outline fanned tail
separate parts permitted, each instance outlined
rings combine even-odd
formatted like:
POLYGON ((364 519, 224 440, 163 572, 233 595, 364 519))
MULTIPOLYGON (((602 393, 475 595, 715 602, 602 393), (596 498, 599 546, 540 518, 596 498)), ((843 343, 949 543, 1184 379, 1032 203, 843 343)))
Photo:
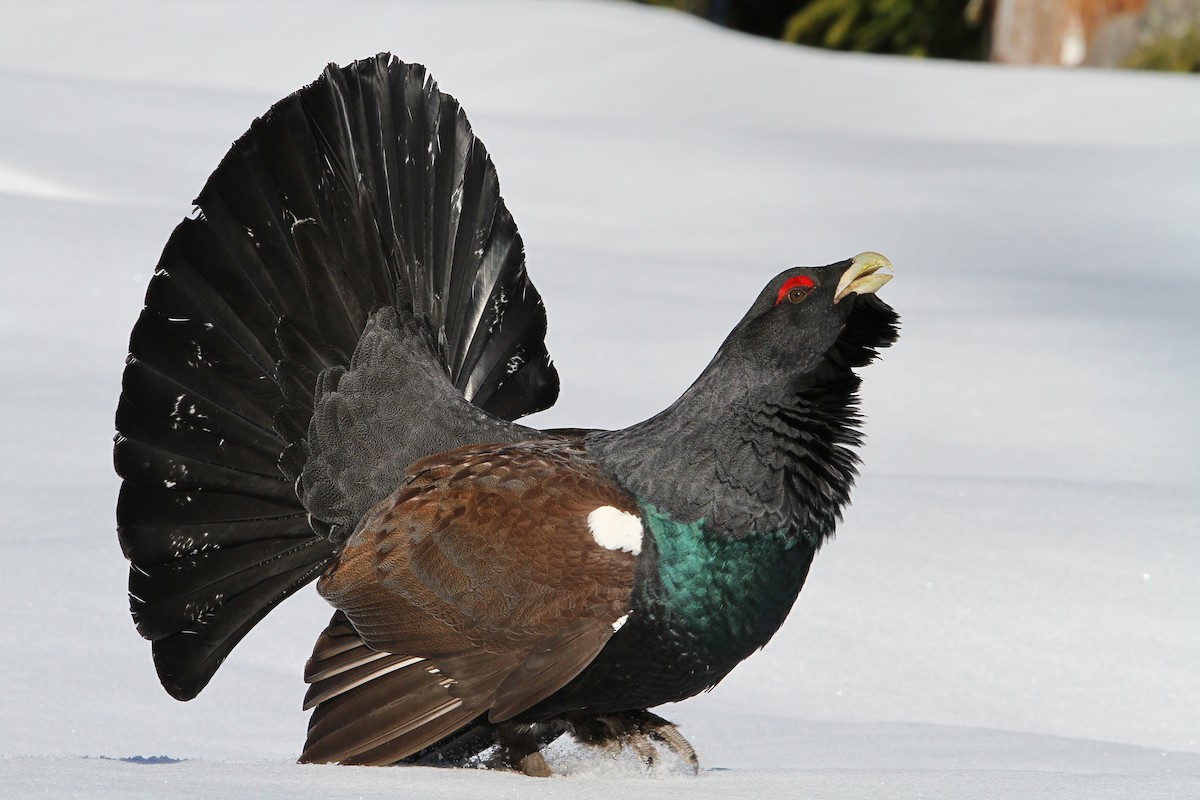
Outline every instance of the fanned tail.
POLYGON ((385 309, 375 349, 409 354, 403 384, 369 386, 372 401, 396 407, 416 398, 452 395, 458 403, 438 431, 422 431, 406 446, 357 456, 387 467, 374 483, 384 483, 413 458, 453 446, 470 431, 491 430, 502 441, 509 421, 547 407, 557 398, 558 380, 543 342, 547 322, 539 295, 525 274, 522 242, 500 196, 494 167, 455 99, 439 91, 424 69, 384 54, 341 68, 331 65, 316 82, 278 103, 233 145, 196 200, 198 214, 179 224, 164 249, 131 340, 116 423, 115 467, 123 480, 117 511, 118 532, 130 569, 130 606, 140 633, 150 640, 163 687, 180 700, 196 696, 239 640, 276 604, 315 578, 338 553, 337 525, 351 524, 359 508, 383 489, 347 498, 337 448, 314 441, 308 429, 323 393, 332 401, 370 321, 385 309), (299 484, 318 501, 303 504, 296 493, 299 484))

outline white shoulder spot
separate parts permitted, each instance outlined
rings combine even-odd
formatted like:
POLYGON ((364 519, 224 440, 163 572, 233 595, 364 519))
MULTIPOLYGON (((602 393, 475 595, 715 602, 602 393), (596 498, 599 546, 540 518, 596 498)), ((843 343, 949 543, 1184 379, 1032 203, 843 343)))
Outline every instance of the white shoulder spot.
POLYGON ((625 551, 635 555, 640 554, 643 534, 641 521, 639 517, 611 506, 602 506, 589 513, 587 520, 589 529, 596 543, 607 549, 625 551))

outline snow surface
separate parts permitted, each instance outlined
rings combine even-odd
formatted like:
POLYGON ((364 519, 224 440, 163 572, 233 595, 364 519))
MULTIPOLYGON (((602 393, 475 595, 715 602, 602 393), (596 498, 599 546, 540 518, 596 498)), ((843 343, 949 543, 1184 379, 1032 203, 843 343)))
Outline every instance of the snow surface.
POLYGON ((0 664, 6 691, 0 722, 0 793, 7 797, 608 796, 705 797, 1200 797, 1200 362, 1194 350, 1200 282, 1200 80, 1180 76, 1009 68, 828 54, 737 35, 678 14, 617 2, 311 2, 57 2, 0 7, 0 417, 3 421, 0 664), (795 611, 776 639, 709 694, 664 710, 697 745, 705 770, 699 778, 644 776, 629 759, 612 763, 560 747, 552 755, 571 776, 547 781, 483 772, 294 766, 305 728, 300 669, 329 612, 311 590, 274 612, 237 650, 199 700, 179 705, 161 690, 125 609, 126 568, 113 532, 112 422, 127 339, 162 244, 230 143, 276 99, 314 79, 326 61, 344 62, 385 50, 428 65, 443 87, 460 98, 493 155, 551 318, 549 341, 565 385, 559 405, 534 424, 623 426, 659 410, 688 385, 770 275, 793 263, 824 264, 870 249, 889 255, 898 274, 882 293, 905 317, 902 341, 864 376, 868 441, 862 478, 837 539, 821 553, 795 611))

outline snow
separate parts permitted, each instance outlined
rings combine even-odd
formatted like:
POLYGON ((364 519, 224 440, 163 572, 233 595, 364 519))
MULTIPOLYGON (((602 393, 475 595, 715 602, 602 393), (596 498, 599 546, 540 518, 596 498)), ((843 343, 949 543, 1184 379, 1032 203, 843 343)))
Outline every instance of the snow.
POLYGON ((1194 347, 1200 279, 1200 84, 1194 77, 1012 68, 830 54, 744 37, 675 13, 617 2, 342 2, 183 3, 62 1, 0 9, 0 406, 5 446, 0 481, 8 528, 0 541, 0 667, 7 689, 0 735, 0 785, 9 797, 430 796, 891 797, 1200 797, 1200 382, 1194 347), (864 375, 868 444, 855 500, 781 633, 711 693, 663 710, 696 744, 704 770, 698 779, 558 749, 551 755, 569 776, 544 782, 498 773, 295 766, 303 735, 301 667, 329 611, 311 591, 292 599, 254 630, 198 700, 179 705, 162 691, 125 608, 126 567, 113 532, 112 422, 127 339, 162 244, 230 143, 273 101, 315 78, 326 61, 343 62, 384 50, 427 64, 445 89, 459 97, 493 155, 550 314, 549 344, 564 380, 561 402, 534 424, 621 426, 653 414, 685 389, 768 278, 790 264, 824 264, 870 249, 887 254, 898 276, 880 292, 904 317, 902 340, 864 375))

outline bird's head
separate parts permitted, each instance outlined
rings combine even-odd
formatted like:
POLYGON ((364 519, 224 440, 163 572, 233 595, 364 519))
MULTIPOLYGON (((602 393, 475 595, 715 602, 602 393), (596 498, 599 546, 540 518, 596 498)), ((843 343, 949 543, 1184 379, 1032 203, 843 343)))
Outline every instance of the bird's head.
POLYGON ((892 278, 892 265, 883 255, 865 251, 851 259, 820 267, 796 267, 784 271, 770 281, 729 337, 722 349, 727 357, 755 365, 777 375, 796 377, 810 374, 831 360, 839 367, 862 367, 875 358, 879 350, 892 344, 898 336, 898 315, 874 294, 892 278))
POLYGON ((891 263, 878 253, 865 253, 828 266, 788 269, 771 280, 696 381, 671 407, 643 422, 620 431, 593 435, 588 440, 588 450, 640 497, 647 498, 679 520, 703 520, 708 529, 732 537, 771 531, 806 537, 814 546, 832 533, 853 484, 858 459, 854 451, 861 441, 857 394, 860 380, 854 369, 866 365, 898 337, 898 315, 875 294, 891 277, 891 263))

